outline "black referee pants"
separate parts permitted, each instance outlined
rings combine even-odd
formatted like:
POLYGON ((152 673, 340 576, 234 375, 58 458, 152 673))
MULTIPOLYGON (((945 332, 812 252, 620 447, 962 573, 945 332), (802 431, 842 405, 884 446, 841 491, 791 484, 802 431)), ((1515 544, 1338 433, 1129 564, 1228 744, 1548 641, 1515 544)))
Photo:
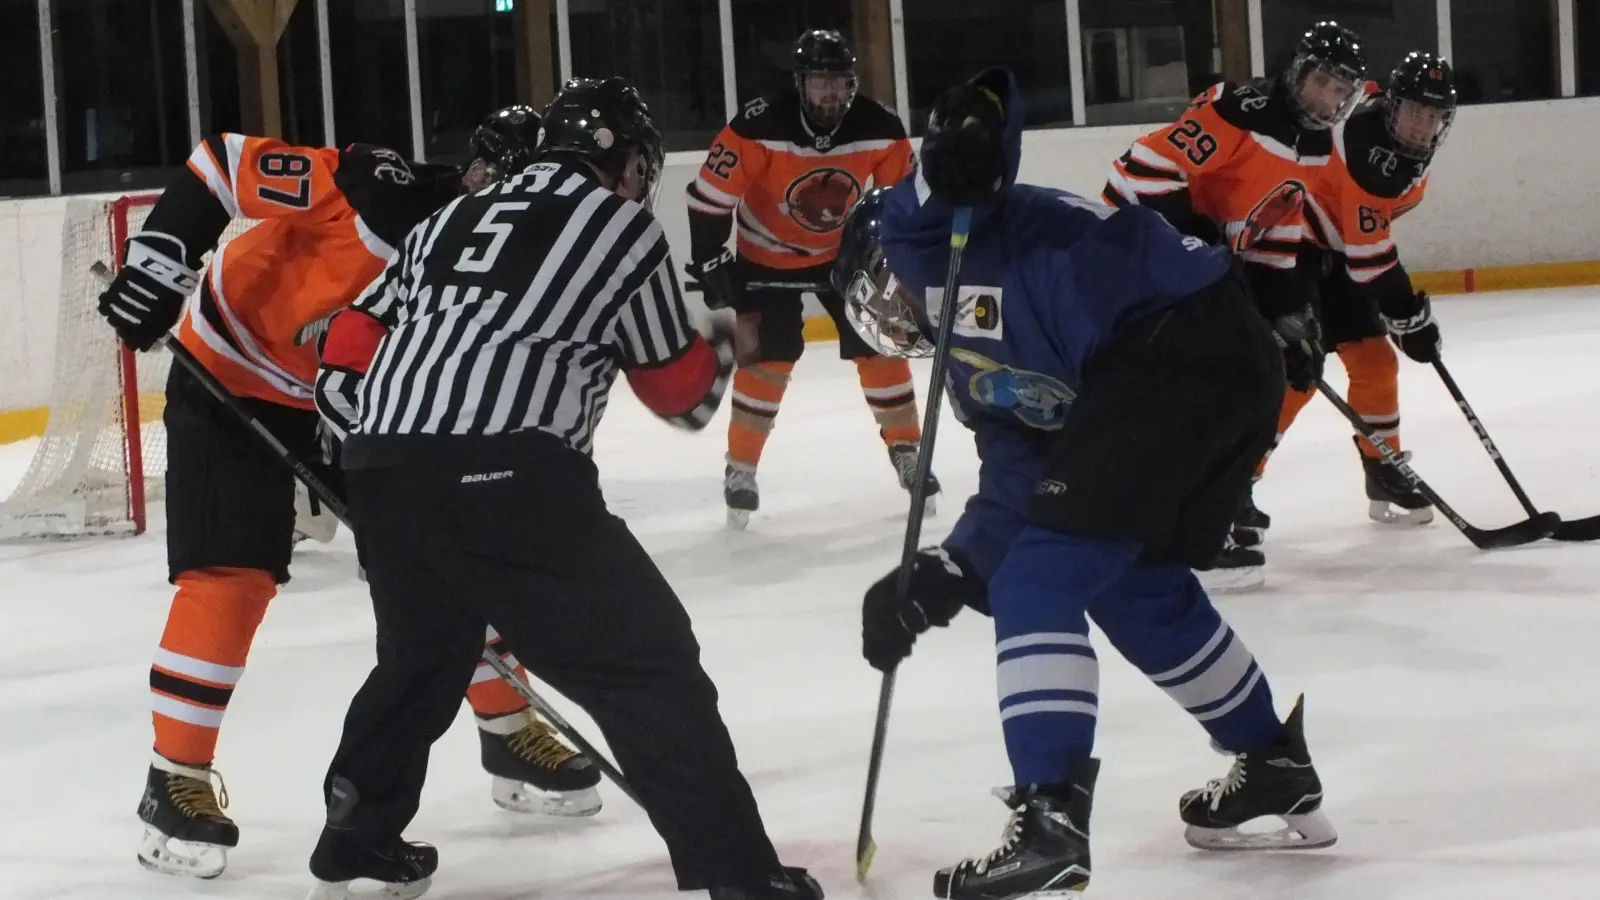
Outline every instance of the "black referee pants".
POLYGON ((606 511, 593 462, 549 436, 526 434, 474 440, 455 463, 354 469, 346 473, 363 547, 377 624, 377 664, 354 699, 329 773, 350 780, 359 795, 349 825, 378 841, 400 834, 417 811, 431 745, 451 725, 483 649, 484 626, 491 622, 526 668, 589 712, 667 846, 682 890, 700 889, 777 871, 778 861, 718 710, 716 689, 699 662, 699 648, 686 610, 624 522, 606 511))

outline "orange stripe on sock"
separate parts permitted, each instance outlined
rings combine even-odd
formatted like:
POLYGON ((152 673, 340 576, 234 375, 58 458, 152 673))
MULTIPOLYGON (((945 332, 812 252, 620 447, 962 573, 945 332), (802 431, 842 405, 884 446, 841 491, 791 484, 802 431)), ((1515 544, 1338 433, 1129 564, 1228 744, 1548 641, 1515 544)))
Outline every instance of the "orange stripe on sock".
POLYGON ((908 360, 899 358, 880 356, 856 359, 859 382, 886 444, 921 441, 914 385, 908 360))
MULTIPOLYGON (((1274 450, 1287 432, 1300 411, 1307 405, 1315 394, 1314 390, 1304 392, 1290 389, 1285 394, 1277 425, 1277 437, 1273 446, 1274 450)), ((1270 449, 1257 466, 1256 475, 1258 479, 1264 472, 1272 451, 1270 449)))
MULTIPOLYGON (((1349 375, 1348 401, 1350 406, 1367 420, 1387 430, 1398 427, 1399 415, 1398 358, 1389 341, 1381 337, 1371 337, 1358 341, 1339 345, 1336 350, 1349 375)), ((1379 454, 1369 441, 1361 440, 1358 445, 1362 454, 1371 458, 1378 458, 1379 454)), ((1399 434, 1384 435, 1384 441, 1396 451, 1401 449, 1399 434)))
POLYGON ((765 362, 738 369, 734 375, 732 404, 733 410, 728 431, 728 458, 733 462, 754 468, 758 463, 775 420, 777 407, 781 402, 791 377, 794 364, 789 362, 765 362))

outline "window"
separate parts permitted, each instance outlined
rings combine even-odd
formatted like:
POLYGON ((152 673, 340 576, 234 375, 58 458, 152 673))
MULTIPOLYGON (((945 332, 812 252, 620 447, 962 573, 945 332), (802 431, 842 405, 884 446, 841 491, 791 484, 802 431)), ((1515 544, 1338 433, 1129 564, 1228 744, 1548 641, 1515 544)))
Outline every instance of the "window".
MULTIPOLYGON (((306 0, 297 5, 277 44, 279 137, 292 144, 321 147, 326 141, 315 6, 314 0, 306 0)), ((216 16, 209 2, 196 3, 197 78, 199 89, 202 135, 224 132, 248 133, 265 129, 251 127, 246 121, 241 85, 255 83, 254 72, 240 67, 241 51, 216 16)), ((245 60, 254 51, 247 46, 245 60)))
POLYGON ((388 147, 409 157, 414 153, 411 124, 407 53, 403 5, 399 0, 329 0, 328 12, 336 142, 341 146, 358 141, 388 147))
MULTIPOLYGON (((851 0, 819 0, 809 3, 795 3, 790 0, 734 0, 732 7, 738 98, 741 103, 758 97, 772 94, 792 85, 793 46, 797 38, 808 29, 835 29, 843 34, 856 54, 862 82, 861 89, 866 92, 865 74, 870 58, 870 50, 858 36, 852 33, 851 0)), ((892 105, 892 88, 891 96, 872 98, 886 105, 892 105)))
POLYGON ((1574 3, 1576 18, 1577 94, 1581 96, 1600 96, 1600 5, 1592 3, 1574 3))
POLYGON ((913 136, 922 134, 934 100, 943 92, 992 65, 1005 65, 1015 73, 1024 99, 1026 125, 1036 126, 1068 124, 1072 116, 1064 0, 987 0, 978 4, 963 0, 920 0, 905 4, 905 38, 913 136))
POLYGON ((459 0, 417 0, 423 128, 427 159, 432 162, 464 162, 468 157, 471 134, 483 118, 496 109, 517 102, 517 61, 512 8, 497 12, 494 0, 466 2, 459 0))
POLYGON ((54 21, 56 66, 64 192, 123 191, 164 186, 190 153, 181 0, 56 0, 51 5, 54 21))
POLYGON ((301 0, 296 6, 277 46, 280 110, 283 139, 290 143, 305 146, 321 146, 326 143, 315 0, 301 0))
POLYGON ((6 85, 6 99, 0 106, 0 197, 49 193, 48 160, 45 128, 40 43, 36 3, 0 3, 0 84, 6 85))
MULTIPOLYGON (((1293 58, 1296 45, 1305 31, 1318 21, 1333 20, 1355 32, 1366 52, 1369 79, 1385 86, 1393 67, 1412 51, 1438 52, 1438 27, 1437 0, 1285 0, 1263 3, 1266 74, 1275 77, 1285 70, 1293 58)), ((1457 53, 1461 49, 1460 34, 1455 37, 1457 53)), ((1457 6, 1471 0, 1452 0, 1457 6)))
POLYGON ((1083 37, 1086 120, 1091 125, 1167 122, 1176 118, 1199 92, 1220 80, 1220 50, 1212 17, 1212 0, 1164 0, 1135 4, 1117 0, 1080 0, 1080 15, 1083 37))
POLYGON ((1490 103, 1554 98, 1559 95, 1554 12, 1550 0, 1518 0, 1509 4, 1503 0, 1452 0, 1452 41, 1459 99, 1463 103, 1490 103))
POLYGON ((603 77, 620 74, 639 89, 665 138, 666 150, 704 150, 726 121, 722 75, 720 32, 716 0, 584 0, 572 3, 570 21, 574 77, 603 77))

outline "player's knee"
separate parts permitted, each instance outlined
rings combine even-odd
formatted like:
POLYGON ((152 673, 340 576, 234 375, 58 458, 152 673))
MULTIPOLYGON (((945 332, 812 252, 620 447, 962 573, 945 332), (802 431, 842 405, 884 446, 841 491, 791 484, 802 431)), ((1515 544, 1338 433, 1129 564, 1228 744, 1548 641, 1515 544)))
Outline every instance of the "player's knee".
POLYGON ((1139 553, 1137 543, 1087 538, 1032 524, 1018 535, 989 583, 990 606, 999 629, 1015 632, 1019 629, 1009 623, 1038 618, 1041 625, 1057 617, 1079 618, 1095 599, 1105 594, 1123 575, 1139 553))
POLYGON ((803 323, 798 316, 765 314, 759 329, 759 344, 758 361, 764 363, 794 363, 799 360, 804 351, 803 323))
POLYGON ((1397 383, 1399 367, 1397 355, 1388 340, 1382 337, 1369 337, 1361 340, 1341 345, 1336 349, 1346 369, 1352 386, 1360 385, 1381 386, 1397 383))

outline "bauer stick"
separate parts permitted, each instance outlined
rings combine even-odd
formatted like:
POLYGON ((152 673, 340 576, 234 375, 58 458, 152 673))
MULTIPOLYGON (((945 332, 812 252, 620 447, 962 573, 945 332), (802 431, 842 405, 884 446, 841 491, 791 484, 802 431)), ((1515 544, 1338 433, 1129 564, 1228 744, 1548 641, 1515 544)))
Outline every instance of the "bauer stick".
MULTIPOLYGON (((971 226, 972 212, 971 207, 960 207, 954 211, 950 240, 950 257, 941 303, 940 324, 932 359, 932 368, 922 425, 922 449, 917 462, 896 588, 897 600, 904 602, 910 591, 910 580, 925 510, 926 489, 944 392, 943 387, 958 293, 960 264, 971 226)), ((864 882, 877 849, 871 829, 886 740, 888 720, 897 669, 892 669, 882 676, 856 851, 857 881, 864 882)))
POLYGON ((1314 385, 1377 451, 1384 462, 1394 468, 1476 546, 1481 549, 1499 549, 1530 543, 1550 536, 1560 524, 1560 517, 1552 512, 1536 513, 1529 504, 1530 518, 1510 526, 1492 530, 1485 530, 1473 526, 1443 500, 1359 414, 1320 377, 1314 385))
MULTIPOLYGON (((1436 359, 1431 363, 1447 390, 1477 435, 1480 442, 1529 516, 1536 517, 1543 515, 1535 506, 1514 476, 1492 439, 1441 359, 1436 359)), ((1553 533, 1548 536, 1553 539, 1563 541, 1589 541, 1600 539, 1600 515, 1571 521, 1559 521, 1553 533)))
MULTIPOLYGON (((354 534, 356 530, 352 522, 349 507, 267 428, 246 409, 170 332, 160 338, 156 344, 163 347, 225 407, 241 422, 265 442, 277 458, 290 468, 311 494, 354 534)), ((559 732, 597 765, 626 796, 638 803, 638 798, 616 767, 600 754, 541 698, 528 682, 521 678, 493 649, 484 646, 483 658, 518 694, 547 717, 559 732)), ((104 262, 96 261, 91 267, 90 272, 105 283, 114 277, 104 262)))

